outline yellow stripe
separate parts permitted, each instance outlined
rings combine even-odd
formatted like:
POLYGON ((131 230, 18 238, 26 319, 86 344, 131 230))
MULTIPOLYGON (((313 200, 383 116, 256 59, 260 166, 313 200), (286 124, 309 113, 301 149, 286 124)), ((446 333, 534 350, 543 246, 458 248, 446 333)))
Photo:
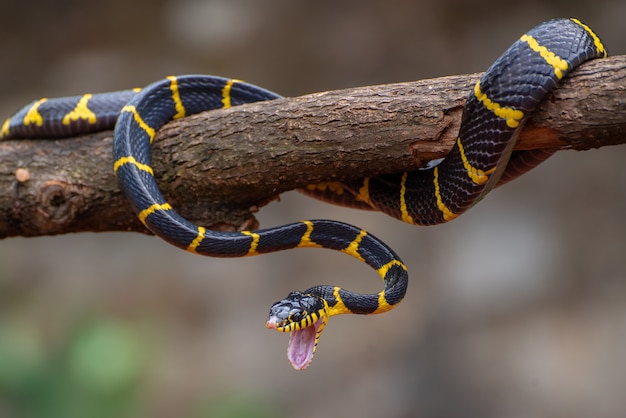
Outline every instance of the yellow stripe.
POLYGON ((381 278, 385 279, 386 276, 390 268, 391 268, 396 265, 400 266, 403 270, 407 271, 407 268, 400 260, 394 259, 377 269, 377 272, 381 278))
POLYGON ((287 324, 286 324, 283 326, 277 326, 276 329, 277 331, 282 332, 292 332, 299 329, 299 323, 291 322, 287 324))
POLYGON ((194 253, 197 253, 197 248, 203 240, 205 236, 206 229, 202 226, 198 226, 198 230, 196 238, 191 242, 187 248, 187 251, 194 253))
POLYGON ((312 325, 314 323, 319 319, 319 316, 317 312, 312 312, 314 313, 309 313, 311 314, 306 317, 308 318, 307 325, 308 323, 307 327, 312 325))
POLYGON ((451 220, 457 217, 458 215, 449 210, 442 200, 439 183, 438 174, 438 167, 435 167, 433 172, 434 176, 433 182, 434 182, 436 202, 439 210, 442 212, 444 220, 447 221, 451 220))
POLYGON ((340 196, 344 194, 345 190, 341 182, 321 182, 320 183, 310 184, 306 186, 306 189, 310 191, 319 191, 324 192, 329 191, 335 194, 340 196))
POLYGON ((96 115, 88 108, 88 101, 92 98, 92 94, 84 94, 80 99, 74 109, 65 115, 62 120, 62 125, 68 125, 72 122, 78 121, 79 119, 88 121, 89 124, 95 124, 97 119, 96 115))
POLYGON ((8 137, 10 129, 9 131, 9 129, 11 118, 9 118, 4 121, 4 122, 1 129, 0 130, 0 138, 8 137))
POLYGON ((122 157, 117 160, 114 164, 114 172, 116 172, 122 165, 127 164, 133 164, 139 169, 148 173, 154 176, 152 168, 148 165, 141 163, 137 162, 134 157, 130 156, 122 157))
POLYGON ((532 50, 540 54, 540 55, 547 63, 553 67, 556 76, 560 80, 563 76, 563 72, 569 68, 568 62, 563 59, 551 51, 549 51, 546 47, 539 44, 535 38, 529 35, 525 34, 519 39, 523 42, 526 42, 532 50))
POLYGON ((347 314, 352 313, 346 306, 341 298, 340 293, 341 287, 335 286, 333 291, 333 295, 337 302, 334 306, 329 306, 328 311, 328 316, 331 316, 341 314, 347 314))
POLYGON ((358 251, 359 246, 362 240, 367 234, 366 230, 361 230, 355 239, 344 249, 341 251, 352 256, 356 258, 361 261, 365 262, 365 261, 358 251))
POLYGON ((38 110, 41 104, 47 101, 47 98, 42 98, 34 103, 27 112, 22 123, 26 126, 34 124, 38 126, 43 126, 43 119, 41 115, 38 110))
POLYGON ((457 144, 465 170, 466 170, 469 177, 475 184, 480 185, 486 183, 489 179, 489 175, 492 174, 495 169, 495 167, 489 170, 485 171, 476 168, 471 165, 466 157, 463 145, 459 136, 457 139, 457 144))
POLYGON ((182 103, 180 96, 177 79, 175 76, 169 76, 166 78, 170 80, 170 89, 172 93, 172 100, 174 101, 176 110, 177 113, 173 116, 173 119, 176 119, 185 117, 186 111, 182 103))
POLYGON ((302 221, 307 227, 307 228, 300 241, 297 247, 315 247, 322 248, 322 246, 318 244, 311 240, 311 234, 313 230, 313 224, 312 222, 307 220, 308 221, 302 221))
POLYGON ((497 116, 501 118, 506 120, 507 125, 511 128, 515 128, 519 126, 519 121, 524 117, 524 113, 521 111, 513 108, 503 107, 499 104, 492 101, 480 90, 480 81, 475 85, 474 92, 476 97, 487 109, 491 111, 497 116))
POLYGON ((121 112, 127 112, 132 113, 135 121, 146 133, 149 137, 150 143, 152 143, 154 139, 155 135, 155 130, 145 123, 139 114, 135 106, 127 105, 122 108, 121 112))
POLYGON ((599 37, 594 33, 590 27, 583 23, 579 20, 575 18, 571 18, 570 20, 579 25, 587 31, 589 35, 593 38, 597 53, 603 55, 603 57, 607 57, 607 52, 599 37))
POLYGON ((413 218, 409 215, 407 206, 406 201, 406 181, 408 176, 408 172, 404 172, 401 181, 400 198, 401 220, 404 222, 411 224, 415 224, 413 218))
POLYGON ((245 235, 250 236, 252 239, 247 255, 249 256, 258 255, 257 249, 260 238, 259 234, 249 231, 240 231, 245 235))
POLYGON ((386 312, 394 308, 394 306, 389 304, 386 299, 385 297, 385 293, 386 292, 382 291, 378 294, 378 307, 373 313, 373 314, 377 314, 386 312))
POLYGON ((369 190, 369 182, 370 178, 366 176, 363 180, 363 184, 362 185, 359 189, 357 194, 355 197, 356 200, 359 201, 369 204, 371 206, 373 206, 370 199, 369 190))
POLYGON ((145 221, 148 216, 157 211, 165 211, 173 209, 169 203, 165 203, 163 204, 154 204, 147 208, 141 211, 138 215, 139 220, 145 225, 145 221))
POLYGON ((241 80, 233 79, 229 79, 226 83, 222 89, 222 102, 223 108, 227 108, 231 107, 231 89, 234 83, 241 82, 241 80))
MULTIPOLYGON (((385 297, 385 292, 381 291, 378 295, 378 306, 376 310, 371 313, 376 314, 386 312, 394 308, 394 306, 388 303, 385 297)), ((400 266, 403 270, 407 271, 407 268, 401 261, 394 259, 384 265, 377 270, 378 274, 384 279, 390 269, 394 266, 400 266)))

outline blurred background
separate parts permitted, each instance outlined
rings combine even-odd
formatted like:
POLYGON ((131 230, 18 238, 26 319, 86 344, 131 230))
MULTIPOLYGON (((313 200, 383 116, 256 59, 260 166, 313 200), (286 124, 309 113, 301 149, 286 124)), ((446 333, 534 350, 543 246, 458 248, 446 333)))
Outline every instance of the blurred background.
MULTIPOLYGON (((386 241, 407 262, 412 279, 406 299, 394 312, 374 317, 343 316, 330 321, 311 367, 302 373, 293 371, 286 360, 287 336, 263 328, 269 306, 290 291, 318 284, 338 284, 357 291, 379 291, 381 282, 364 264, 330 251, 300 250, 245 259, 211 259, 187 254, 155 238, 131 233, 86 234, 0 241, 0 417, 363 417, 621 417, 626 415, 626 239, 625 147, 615 147, 583 152, 561 152, 533 172, 493 193, 467 214, 450 224, 425 228, 411 227, 381 215, 332 207, 291 192, 261 210, 259 219, 263 227, 309 218, 331 218, 360 225, 386 241)), ((327 90, 483 71, 522 33, 545 19, 576 16, 596 30, 612 54, 626 54, 626 3, 622 0, 509 2, 445 0, 433 1, 149 0, 95 2, 71 0, 21 2, 0 0, 2 20, 0 27, 0 120, 33 99, 143 86, 170 74, 203 73, 239 78, 289 96, 327 90)))

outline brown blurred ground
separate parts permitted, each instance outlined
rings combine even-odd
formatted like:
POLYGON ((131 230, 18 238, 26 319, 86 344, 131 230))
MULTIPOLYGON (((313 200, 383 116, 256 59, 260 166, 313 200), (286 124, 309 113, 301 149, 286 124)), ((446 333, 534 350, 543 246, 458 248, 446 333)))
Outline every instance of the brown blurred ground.
MULTIPOLYGON (((292 192, 260 211, 262 227, 308 218, 334 218, 363 226, 392 246, 409 265, 412 280, 406 300, 396 311, 377 317, 345 317, 331 320, 310 370, 294 373, 285 359, 287 337, 264 330, 263 323, 270 304, 291 290, 333 282, 355 290, 376 291, 380 283, 367 267, 338 253, 304 250, 241 260, 215 260, 187 254, 151 237, 123 233, 75 235, 35 239, 11 239, 0 242, 0 357, 4 340, 28 364, 46 364, 52 379, 79 379, 90 366, 79 362, 83 329, 123 330, 121 340, 138 351, 134 356, 133 417, 232 416, 242 404, 251 405, 247 416, 342 417, 626 417, 626 249, 626 148, 620 147, 577 153, 564 151, 533 172, 499 190, 454 223, 430 228, 414 228, 380 215, 344 210, 311 201, 292 192)), ((3 1, 0 31, 0 119, 34 98, 113 90, 144 85, 169 74, 204 73, 236 77, 289 96, 346 87, 482 71, 525 30, 548 18, 577 16, 597 31, 612 54, 626 54, 626 3, 620 0, 497 3, 490 1, 385 1, 187 0, 86 2, 73 0, 21 2, 3 1)), ((0 361, 0 417, 13 416, 35 396, 3 378, 0 361)), ((88 376, 106 376, 120 359, 96 348, 86 359, 105 368, 88 376)), ((82 403, 81 392, 57 401, 82 403)), ((28 416, 52 416, 50 407, 28 416)))

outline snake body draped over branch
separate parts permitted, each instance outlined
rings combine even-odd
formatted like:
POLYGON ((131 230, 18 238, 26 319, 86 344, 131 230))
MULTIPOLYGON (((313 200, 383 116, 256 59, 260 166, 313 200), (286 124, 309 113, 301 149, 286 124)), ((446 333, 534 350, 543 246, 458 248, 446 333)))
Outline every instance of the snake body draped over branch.
MULTIPOLYGON (((142 223, 156 235, 175 246, 194 253, 216 257, 243 257, 296 248, 315 247, 341 251, 370 265, 384 281, 383 290, 374 294, 355 293, 338 286, 314 286, 302 292, 293 292, 271 307, 266 327, 291 333, 287 356, 295 369, 304 369, 310 364, 322 331, 331 316, 339 314, 375 314, 391 310, 402 300, 407 290, 408 276, 406 266, 394 251, 381 241, 361 228, 331 220, 308 220, 256 231, 218 232, 193 223, 180 216, 161 194, 151 166, 150 149, 157 130, 169 121, 205 111, 278 98, 277 94, 238 80, 212 76, 193 75, 189 76, 172 76, 141 89, 34 101, 5 121, 0 130, 0 139, 68 137, 114 128, 113 167, 121 188, 142 223)), ((462 123, 454 146, 446 158, 422 170, 359 179, 338 183, 322 183, 309 186, 304 192, 316 198, 358 208, 378 210, 409 224, 428 225, 446 222, 456 218, 479 201, 492 189, 526 172, 550 156, 550 151, 513 151, 513 146, 524 123, 546 95, 574 68, 586 60, 607 55, 599 38, 588 26, 576 19, 557 19, 543 23, 524 34, 489 68, 470 93, 463 112, 462 123)))

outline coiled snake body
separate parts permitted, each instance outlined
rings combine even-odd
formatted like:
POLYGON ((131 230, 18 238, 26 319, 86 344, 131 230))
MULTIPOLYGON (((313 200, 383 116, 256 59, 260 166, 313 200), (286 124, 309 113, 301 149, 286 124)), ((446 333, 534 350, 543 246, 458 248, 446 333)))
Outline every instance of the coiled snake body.
MULTIPOLYGON (((325 220, 304 221, 258 231, 218 232, 194 224, 181 217, 161 195, 151 167, 149 151, 157 130, 169 121, 207 110, 278 98, 277 94, 237 80, 210 76, 167 77, 143 89, 36 101, 26 106, 3 124, 0 131, 0 139, 64 137, 114 128, 113 167, 121 188, 143 224, 156 235, 177 247, 199 254, 217 257, 239 257, 303 247, 319 247, 342 251, 370 265, 384 280, 384 289, 376 294, 357 294, 336 286, 316 286, 302 292, 294 292, 272 306, 267 324, 269 328, 291 332, 288 356, 294 368, 303 369, 311 362, 320 335, 330 316, 343 313, 366 314, 382 313, 395 307, 405 295, 408 278, 405 264, 387 245, 362 229, 340 222, 325 220)), ((360 207, 374 208, 410 224, 428 225, 445 222, 455 218, 477 202, 493 187, 531 168, 550 154, 526 152, 511 157, 516 137, 528 116, 567 73, 586 59, 607 56, 600 40, 589 27, 575 19, 558 19, 543 23, 523 35, 491 66, 470 93, 463 114, 462 123, 455 146, 443 161, 427 169, 343 182, 337 186, 346 192, 342 203, 360 207)), ((308 194, 325 199, 332 188, 325 184, 309 186, 308 194)))

